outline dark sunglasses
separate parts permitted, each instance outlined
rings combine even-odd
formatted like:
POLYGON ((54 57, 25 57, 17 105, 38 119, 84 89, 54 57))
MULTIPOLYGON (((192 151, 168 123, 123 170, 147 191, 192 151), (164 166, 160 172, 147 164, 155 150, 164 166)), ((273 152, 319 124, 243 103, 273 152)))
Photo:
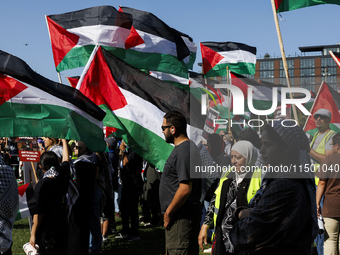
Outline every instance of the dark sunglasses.
POLYGON ((321 115, 314 115, 314 119, 317 120, 320 116, 320 119, 324 120, 324 119, 328 117, 321 115))
POLYGON ((165 131, 166 128, 169 128, 173 125, 168 125, 166 126, 161 126, 162 131, 165 131))

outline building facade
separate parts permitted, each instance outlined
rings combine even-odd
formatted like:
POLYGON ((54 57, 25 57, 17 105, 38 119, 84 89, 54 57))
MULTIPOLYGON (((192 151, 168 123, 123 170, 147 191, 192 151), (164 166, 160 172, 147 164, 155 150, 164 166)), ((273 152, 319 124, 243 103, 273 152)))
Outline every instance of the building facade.
MULTIPOLYGON (((294 57, 286 56, 290 80, 292 87, 300 87, 305 88, 314 92, 317 92, 323 80, 325 82, 338 92, 338 85, 340 82, 340 69, 329 53, 330 50, 334 52, 340 52, 340 44, 336 45, 313 46, 309 47, 299 47, 301 54, 294 57)), ((255 75, 249 77, 258 80, 265 81, 277 84, 287 85, 284 69, 281 58, 272 58, 266 54, 265 58, 261 59, 257 59, 255 75)))

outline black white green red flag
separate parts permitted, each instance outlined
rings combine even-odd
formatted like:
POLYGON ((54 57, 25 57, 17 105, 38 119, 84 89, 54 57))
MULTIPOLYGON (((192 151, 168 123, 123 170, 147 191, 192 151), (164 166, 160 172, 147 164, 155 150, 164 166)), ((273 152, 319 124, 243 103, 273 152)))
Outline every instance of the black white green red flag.
POLYGON ((106 147, 103 137, 103 128, 102 123, 105 113, 85 96, 74 88, 51 81, 33 71, 24 61, 5 52, 0 51, 0 137, 49 137, 82 140, 93 151, 104 151, 106 147))
POLYGON ((124 61, 139 69, 143 69, 149 71, 167 73, 188 79, 188 69, 192 69, 196 58, 197 47, 193 42, 192 38, 187 35, 172 28, 152 13, 147 12, 127 7, 120 7, 119 11, 132 15, 132 26, 131 33, 126 44, 129 45, 124 61), (142 62, 137 60, 143 60, 142 62))
POLYGON ((340 4, 340 0, 275 0, 276 11, 277 13, 281 12, 290 11, 306 7, 318 5, 323 4, 335 4, 339 5, 340 4))
POLYGON ((249 46, 245 44, 232 42, 200 42, 203 65, 203 74, 207 77, 227 76, 227 66, 229 69, 229 71, 239 74, 255 74, 256 54, 256 47, 249 46))
POLYGON ((315 122, 313 116, 316 111, 320 109, 325 109, 329 110, 332 114, 332 120, 331 118, 330 128, 336 132, 340 132, 340 112, 339 114, 340 106, 340 95, 333 89, 324 82, 323 82, 316 97, 313 105, 310 112, 311 114, 307 119, 304 127, 304 131, 312 136, 318 131, 316 127, 315 122))
POLYGON ((58 72, 79 67, 84 67, 86 64, 96 44, 101 45, 109 50, 117 56, 123 59, 125 55, 125 44, 130 32, 132 21, 131 15, 117 11, 113 6, 99 6, 62 14, 52 15, 46 16, 46 20, 49 32, 51 42, 55 65, 58 72))
POLYGON ((146 160, 162 170, 167 159, 173 149, 172 145, 166 143, 160 127, 165 113, 172 110, 177 110, 185 115, 192 128, 203 128, 205 117, 200 115, 200 104, 195 98, 191 97, 190 92, 176 87, 155 78, 127 64, 104 49, 100 47, 96 47, 81 77, 77 87, 80 91, 88 97, 96 104, 107 112, 104 122, 105 126, 113 127, 126 132, 122 136, 129 146, 146 160), (191 104, 196 107, 190 108, 191 104), (198 119, 194 118, 194 114, 198 119))

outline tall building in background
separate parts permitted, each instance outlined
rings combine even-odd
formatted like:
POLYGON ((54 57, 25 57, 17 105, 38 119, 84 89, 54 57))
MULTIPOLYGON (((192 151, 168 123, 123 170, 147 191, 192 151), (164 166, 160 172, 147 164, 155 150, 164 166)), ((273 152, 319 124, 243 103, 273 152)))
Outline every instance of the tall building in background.
MULTIPOLYGON (((338 91, 338 85, 340 82, 340 69, 329 54, 330 50, 334 52, 340 52, 340 44, 335 45, 312 46, 308 47, 299 47, 301 53, 294 56, 286 55, 289 74, 292 87, 300 87, 305 88, 314 92, 318 91, 322 81, 326 81, 329 86, 338 91)), ((270 55, 266 54, 264 58, 257 59, 255 75, 247 77, 276 84, 287 85, 286 79, 281 57, 272 58, 270 55)))

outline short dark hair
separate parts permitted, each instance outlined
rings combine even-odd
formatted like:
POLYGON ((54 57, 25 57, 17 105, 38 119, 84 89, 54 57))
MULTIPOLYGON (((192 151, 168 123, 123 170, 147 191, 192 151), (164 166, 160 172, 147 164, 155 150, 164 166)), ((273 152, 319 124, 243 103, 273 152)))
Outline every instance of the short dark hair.
POLYGON ((50 169, 53 165, 56 168, 60 167, 59 166, 59 161, 58 157, 55 153, 51 151, 47 151, 42 154, 40 158, 40 164, 42 169, 46 171, 50 169))
POLYGON ((259 136, 256 131, 250 128, 247 128, 239 133, 239 140, 243 140, 251 142, 257 149, 260 149, 262 145, 259 136))
POLYGON ((338 133, 334 135, 332 139, 333 144, 338 144, 340 147, 340 133, 338 133))
POLYGON ((172 125, 175 126, 178 131, 182 134, 186 134, 187 122, 187 121, 184 115, 181 113, 177 111, 169 111, 171 112, 167 112, 164 116, 164 119, 166 119, 167 123, 172 125))

